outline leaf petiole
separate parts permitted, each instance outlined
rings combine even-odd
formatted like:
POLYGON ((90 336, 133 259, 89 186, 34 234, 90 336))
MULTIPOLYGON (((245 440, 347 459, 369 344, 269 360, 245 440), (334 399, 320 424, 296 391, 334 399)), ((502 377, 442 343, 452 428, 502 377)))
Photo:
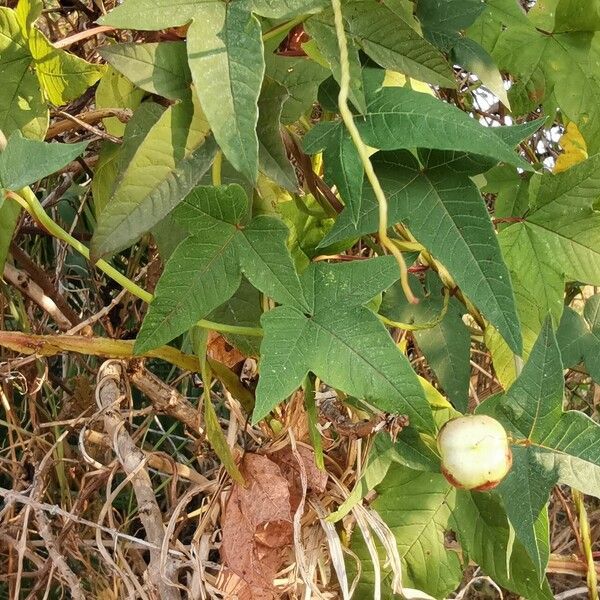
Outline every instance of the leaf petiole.
MULTIPOLYGON (((64 230, 49 217, 31 189, 27 186, 18 193, 10 191, 5 192, 6 197, 18 203, 47 231, 56 238, 66 243, 80 253, 84 257, 89 260, 90 253, 88 248, 64 230)), ((128 278, 104 260, 100 259, 94 265, 116 282, 135 296, 147 303, 153 302, 153 295, 128 278)), ((258 337, 263 335, 261 328, 240 326, 214 322, 202 319, 196 324, 203 328, 225 333, 258 337)))

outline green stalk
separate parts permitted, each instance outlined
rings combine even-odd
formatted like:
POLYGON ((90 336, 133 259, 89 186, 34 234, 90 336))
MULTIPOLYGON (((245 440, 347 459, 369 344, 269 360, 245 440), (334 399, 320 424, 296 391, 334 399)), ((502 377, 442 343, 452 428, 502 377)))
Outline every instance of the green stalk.
POLYGON ((369 151, 361 137, 348 104, 350 80, 350 68, 348 54, 347 40, 344 28, 341 4, 341 0, 331 0, 334 14, 334 19, 340 54, 340 66, 341 74, 338 101, 340 114, 345 125, 348 130, 361 159, 365 172, 377 199, 379 208, 379 223, 378 234, 381 245, 395 257, 400 270, 400 279, 403 290, 409 302, 415 305, 419 302, 411 290, 408 277, 408 270, 403 255, 390 239, 387 234, 388 222, 388 204, 385 194, 371 162, 369 151))
MULTIPOLYGON (((26 187, 18 193, 8 191, 5 196, 17 202, 49 233, 58 239, 63 241, 76 250, 87 259, 90 260, 90 253, 88 248, 64 230, 49 217, 30 188, 26 187)), ((116 269, 105 260, 101 259, 96 262, 95 266, 133 295, 147 303, 151 303, 154 297, 151 293, 145 290, 116 269)), ((225 324, 202 319, 196 323, 199 327, 225 333, 258 337, 263 335, 262 328, 240 326, 225 324)))

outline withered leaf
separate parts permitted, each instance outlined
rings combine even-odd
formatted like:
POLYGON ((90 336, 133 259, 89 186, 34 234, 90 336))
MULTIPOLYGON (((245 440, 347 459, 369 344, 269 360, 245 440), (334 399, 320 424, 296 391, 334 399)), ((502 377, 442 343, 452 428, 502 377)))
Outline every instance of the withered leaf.
POLYGON ((289 485, 280 468, 277 464, 265 456, 254 454, 246 454, 240 466, 246 485, 234 484, 232 492, 225 507, 222 519, 222 531, 223 539, 221 550, 223 561, 226 566, 248 584, 252 600, 274 600, 278 595, 273 585, 273 580, 285 561, 287 551, 293 543, 293 532, 289 485))

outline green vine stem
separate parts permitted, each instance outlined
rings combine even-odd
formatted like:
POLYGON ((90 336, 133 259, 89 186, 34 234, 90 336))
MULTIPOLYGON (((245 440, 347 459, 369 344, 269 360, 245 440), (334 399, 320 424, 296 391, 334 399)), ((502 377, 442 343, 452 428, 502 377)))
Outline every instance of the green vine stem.
POLYGON ((587 582, 590 600, 599 600, 598 589, 598 583, 596 570, 593 553, 589 522, 585 505, 583 493, 576 489, 572 489, 572 496, 577 509, 581 539, 583 544, 583 548, 587 565, 587 582))
POLYGON ((448 311, 450 295, 448 288, 444 288, 444 300, 442 308, 439 314, 433 319, 424 323, 414 324, 398 322, 387 318, 382 315, 377 315, 380 320, 386 325, 407 331, 417 331, 430 329, 438 325, 444 318, 448 311))
MULTIPOLYGON (((30 188, 26 187, 18 193, 10 191, 5 192, 5 197, 19 203, 46 231, 58 239, 66 243, 77 251, 89 261, 90 253, 88 248, 64 230, 49 217, 30 188)), ((153 295, 122 274, 105 260, 101 259, 96 262, 95 266, 116 282, 135 296, 147 303, 152 303, 153 295)), ((213 322, 203 319, 196 324, 200 327, 224 333, 260 337, 264 334, 260 327, 239 326, 213 322)))
POLYGON ((348 54, 347 39, 344 29, 341 0, 331 0, 334 16, 336 33, 340 54, 340 68, 341 72, 340 89, 338 100, 340 114, 345 125, 349 132, 358 152, 366 174, 375 194, 379 207, 379 222, 378 233, 381 245, 395 257, 400 270, 400 279, 403 290, 409 302, 415 305, 419 302, 410 288, 406 263, 401 252, 390 239, 387 234, 388 224, 388 205, 386 197, 379 180, 375 172, 369 156, 369 151, 362 139, 354 121, 352 113, 348 105, 348 100, 350 80, 350 68, 348 54))

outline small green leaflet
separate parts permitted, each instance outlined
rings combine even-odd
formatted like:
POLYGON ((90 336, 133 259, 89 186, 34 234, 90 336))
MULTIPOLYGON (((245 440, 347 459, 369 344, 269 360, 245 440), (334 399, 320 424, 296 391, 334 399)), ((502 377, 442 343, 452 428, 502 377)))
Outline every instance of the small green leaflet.
POLYGON ((259 119, 257 129, 259 140, 259 170, 273 181, 285 189, 294 192, 298 190, 298 182, 293 168, 287 157, 282 137, 280 120, 283 106, 289 97, 286 88, 267 76, 264 80, 258 104, 259 108, 259 119))
POLYGON ((140 43, 134 43, 111 45, 99 49, 100 55, 110 64, 138 87, 151 93, 159 95, 174 100, 189 98, 192 78, 187 61, 187 55, 185 43, 181 42, 140 43))
MULTIPOLYGON (((403 586, 420 589, 436 598, 445 598, 459 585, 463 572, 460 556, 455 550, 445 547, 444 536, 451 527, 457 492, 440 473, 415 471, 400 465, 392 465, 383 482, 377 486, 377 496, 372 505, 395 536, 403 566, 403 586)), ((359 556, 363 570, 356 594, 358 598, 373 598, 374 578, 372 560, 357 528, 352 540, 352 549, 359 556)), ((391 576, 390 568, 384 568, 382 574, 382 597, 389 599, 398 597, 391 593, 389 580, 391 576)), ((380 562, 384 564, 385 558, 382 552, 380 562)))
POLYGON ((191 23, 187 33, 187 58, 192 76, 201 104, 217 142, 232 165, 252 182, 256 181, 258 170, 258 141, 256 131, 258 116, 258 100, 265 68, 261 27, 259 21, 252 15, 250 2, 246 0, 227 2, 176 0, 128 0, 98 21, 103 24, 124 28, 156 30, 191 23))
POLYGON ((89 143, 83 142, 71 144, 49 143, 23 138, 19 132, 15 132, 9 139, 5 150, 0 153, 0 188, 15 191, 34 183, 64 167, 83 152, 89 143))
MULTIPOLYGON (((422 168, 411 153, 405 151, 392 153, 378 153, 372 160, 388 199, 388 219, 390 224, 404 222, 416 238, 443 263, 462 290, 500 331, 510 346, 518 354, 521 350, 521 337, 509 273, 503 260, 489 215, 479 192, 469 176, 484 166, 485 161, 471 160, 460 153, 432 151, 421 151, 420 156, 426 168, 422 168)), ((333 229, 323 240, 322 246, 376 231, 378 226, 378 206, 370 187, 365 186, 358 227, 353 226, 347 210, 339 216, 333 229)))
POLYGON ((131 158, 99 219, 91 244, 92 257, 97 259, 129 246, 166 216, 198 183, 213 161, 217 148, 196 98, 194 94, 191 99, 169 106, 147 134, 131 158))
POLYGON ((588 298, 585 304, 583 318, 570 307, 565 308, 557 333, 557 339, 563 361, 565 367, 573 367, 584 361, 588 372, 596 382, 600 382, 600 293, 588 298))
POLYGON ((312 263, 300 278, 310 310, 303 312, 293 306, 285 305, 265 313, 261 320, 264 330, 264 336, 261 347, 262 356, 253 422, 257 422, 301 385, 308 372, 312 372, 329 385, 366 401, 384 411, 408 415, 413 426, 423 431, 433 431, 434 426, 431 412, 418 380, 407 359, 397 348, 385 328, 373 313, 364 305, 398 279, 398 268, 393 257, 383 257, 365 261, 337 264, 312 263))
POLYGON ((105 66, 90 63, 75 55, 54 47, 48 40, 43 33, 33 27, 29 32, 28 45, 33 60, 32 64, 40 84, 48 99, 52 104, 60 106, 80 97, 87 89, 101 78, 105 70, 105 66))
MULTIPOLYGON (((456 506, 453 513, 453 522, 459 541, 467 556, 481 566, 484 573, 492 578, 495 582, 527 600, 552 600, 554 596, 545 577, 542 584, 536 575, 534 565, 519 539, 515 539, 500 502, 491 494, 458 490, 456 496, 456 506)), ((540 532, 548 527, 547 513, 543 510, 536 524, 536 530, 540 532)))
POLYGON ((164 344, 192 327, 197 321, 228 300, 240 286, 242 271, 254 286, 276 301, 298 310, 308 309, 287 245, 288 229, 278 218, 263 215, 250 220, 248 199, 241 186, 197 187, 177 209, 173 216, 190 234, 175 250, 167 262, 136 342, 135 351, 141 353, 164 344))
POLYGON ((457 299, 451 298, 445 316, 438 322, 443 309, 444 301, 442 294, 443 284, 435 272, 429 271, 426 276, 424 290, 417 277, 410 275, 411 288, 420 301, 418 305, 409 304, 399 283, 394 284, 384 295, 380 313, 392 320, 410 324, 423 325, 431 323, 429 327, 411 332, 415 340, 452 403, 460 412, 466 412, 468 405, 470 370, 469 358, 471 341, 469 332, 462 320, 462 316, 464 309, 457 299))
POLYGON ((104 66, 87 62, 75 55, 54 46, 41 31, 34 27, 34 23, 41 14, 43 7, 43 1, 28 2, 30 0, 19 0, 15 13, 22 35, 26 40, 32 61, 32 65, 41 87, 47 98, 51 103, 59 106, 77 98, 92 85, 101 78, 105 70, 104 66))
POLYGON ((526 447, 528 451, 516 451, 513 468, 501 486, 500 492, 511 522, 520 540, 534 560, 538 555, 533 534, 535 522, 542 507, 548 500, 551 489, 557 482, 568 485, 600 498, 600 426, 580 411, 563 411, 563 365, 551 322, 548 318, 521 374, 504 396, 494 396, 480 405, 478 412, 492 415, 503 423, 517 443, 526 447))

